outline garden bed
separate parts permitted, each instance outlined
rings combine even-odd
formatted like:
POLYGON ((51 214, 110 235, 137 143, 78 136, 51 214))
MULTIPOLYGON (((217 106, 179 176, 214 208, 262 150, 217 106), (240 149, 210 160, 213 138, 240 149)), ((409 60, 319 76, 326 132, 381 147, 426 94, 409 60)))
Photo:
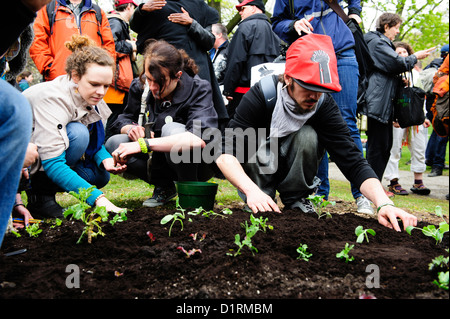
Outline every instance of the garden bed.
MULTIPOLYGON (((239 234, 243 239, 245 232, 240 224, 249 220, 249 214, 241 210, 237 204, 232 209, 233 213, 225 218, 219 217, 187 216, 182 231, 180 223, 176 222, 169 237, 170 222, 161 226, 161 218, 175 212, 175 208, 165 209, 138 208, 128 213, 128 220, 113 226, 105 224, 103 230, 107 236, 94 238, 92 243, 76 243, 82 231, 82 225, 77 221, 64 221, 62 225, 51 228, 49 223, 41 225, 43 232, 37 237, 30 237, 22 230, 20 239, 7 233, 0 254, 0 298, 64 298, 85 299, 124 298, 131 299, 174 298, 205 299, 210 298, 229 299, 253 298, 286 299, 355 299, 366 296, 382 299, 449 299, 449 293, 432 283, 438 276, 427 268, 432 259, 440 255, 449 256, 443 249, 448 248, 449 239, 447 232, 442 243, 437 244, 433 238, 424 236, 420 230, 413 230, 412 236, 404 232, 398 233, 382 226, 374 219, 354 214, 347 203, 341 202, 326 209, 332 213, 332 218, 319 218, 315 215, 286 210, 281 214, 271 213, 257 214, 268 218, 273 230, 260 231, 253 238, 252 243, 259 250, 255 255, 245 246, 237 257, 226 255, 236 253, 235 235, 239 234), (360 225, 375 230, 376 236, 369 235, 369 242, 356 243, 355 228, 360 225), (347 243, 356 245, 349 253, 356 259, 348 263, 335 257, 347 243), (374 264, 379 270, 379 288, 369 288, 365 281, 373 274, 374 264), (309 261, 300 260, 296 251, 300 244, 306 244, 311 255, 309 261), (66 279, 73 274, 74 268, 79 270, 79 287, 68 288, 66 279), (180 246, 187 250, 201 249, 189 258, 180 250, 180 246), (24 248, 28 250, 24 253, 8 257, 3 254, 24 248), (155 240, 151 240, 146 232, 151 232, 155 240), (190 234, 197 234, 196 241, 190 234)), ((214 211, 221 212, 220 206, 214 211)))

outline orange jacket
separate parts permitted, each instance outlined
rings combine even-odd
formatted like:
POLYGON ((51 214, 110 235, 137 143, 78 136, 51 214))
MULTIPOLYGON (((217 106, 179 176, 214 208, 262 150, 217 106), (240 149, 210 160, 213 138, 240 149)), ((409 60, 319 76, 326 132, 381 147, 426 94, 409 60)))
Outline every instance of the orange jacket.
POLYGON ((38 11, 34 24, 35 37, 33 43, 30 48, 30 55, 39 71, 44 77, 46 81, 52 80, 58 76, 65 74, 65 61, 71 52, 65 47, 65 42, 70 41, 73 34, 77 34, 86 35, 90 37, 100 46, 106 49, 115 59, 115 46, 113 37, 106 14, 103 10, 101 11, 102 17, 101 27, 97 21, 95 10, 89 5, 90 9, 84 10, 81 15, 78 27, 75 16, 71 10, 63 4, 66 2, 62 0, 56 0, 55 16, 51 32, 46 5, 38 11), (97 33, 101 33, 102 37, 97 33))

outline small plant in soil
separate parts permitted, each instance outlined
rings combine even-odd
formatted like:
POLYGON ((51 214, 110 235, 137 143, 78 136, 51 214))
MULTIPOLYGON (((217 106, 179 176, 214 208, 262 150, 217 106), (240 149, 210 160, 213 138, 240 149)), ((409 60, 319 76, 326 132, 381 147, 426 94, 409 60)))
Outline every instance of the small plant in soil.
POLYGON ((30 225, 25 228, 27 233, 28 233, 30 237, 38 237, 38 236, 42 231, 43 230, 39 228, 39 223, 35 223, 31 225, 30 225))
POLYGON ((347 263, 354 260, 354 257, 349 255, 349 253, 354 247, 354 245, 350 245, 347 243, 346 242, 344 249, 340 252, 336 254, 336 257, 341 259, 345 259, 346 264, 347 263))
POLYGON ((336 203, 333 201, 324 200, 325 195, 309 195, 307 199, 309 199, 313 204, 316 208, 316 212, 318 216, 319 219, 324 216, 326 216, 326 218, 331 218, 332 216, 330 213, 323 210, 325 207, 331 204, 333 207, 336 203))
POLYGON ((443 221, 439 223, 439 227, 437 229, 435 225, 429 225, 422 228, 415 227, 413 226, 409 226, 406 228, 406 232, 411 235, 412 230, 415 229, 420 229, 425 236, 431 237, 435 239, 437 244, 442 242, 445 233, 449 231, 449 226, 447 222, 445 220, 443 216, 442 209, 440 206, 436 206, 435 210, 435 214, 439 217, 441 217, 443 221))
MULTIPOLYGON (((108 222, 109 214, 104 206, 97 206, 93 209, 86 201, 95 187, 92 186, 87 189, 80 188, 78 193, 70 191, 71 196, 72 194, 80 202, 71 206, 64 212, 64 217, 66 218, 70 216, 75 219, 82 221, 85 225, 82 233, 76 244, 81 243, 82 238, 87 234, 88 244, 92 243, 92 239, 99 235, 104 236, 100 222, 108 222)), ((110 222, 112 226, 117 222, 125 221, 127 219, 126 214, 127 210, 124 210, 116 214, 110 222)))
POLYGON ((185 211, 179 204, 179 200, 177 197, 176 204, 177 210, 178 211, 173 214, 169 214, 162 218, 160 222, 163 225, 171 221, 172 219, 172 223, 169 229, 169 237, 171 236, 171 232, 172 228, 176 221, 178 221, 181 225, 181 231, 182 231, 184 227, 183 220, 185 220, 186 216, 185 211))
POLYGON ((211 210, 207 211, 201 207, 199 207, 192 211, 187 213, 189 215, 200 215, 204 217, 211 218, 211 217, 215 218, 219 216, 223 218, 224 218, 228 217, 226 215, 232 214, 232 211, 228 209, 229 210, 224 209, 222 212, 222 214, 214 212, 214 210, 211 210))
POLYGON ((228 252, 227 255, 236 257, 236 256, 241 254, 240 252, 243 247, 247 246, 253 254, 258 252, 257 248, 253 246, 251 239, 257 232, 261 230, 261 231, 266 232, 266 228, 272 230, 274 226, 267 224, 268 218, 263 218, 262 216, 258 218, 254 217, 251 213, 250 218, 251 224, 249 225, 246 220, 245 223, 241 223, 241 225, 245 230, 246 234, 242 242, 239 234, 235 234, 235 244, 240 248, 233 254, 228 252))
MULTIPOLYGON (((440 270, 444 270, 442 271, 438 271, 437 276, 438 274, 438 279, 436 279, 432 282, 435 284, 440 288, 447 290, 448 290, 449 282, 449 270, 448 272, 449 267, 448 262, 449 264, 449 257, 445 257, 441 255, 432 260, 432 261, 429 265, 429 271, 437 269, 440 270)), ((446 249, 447 253, 449 252, 449 249, 446 249)))
POLYGON ((365 238, 368 243, 369 241, 368 234, 370 234, 375 237, 376 233, 373 229, 364 229, 363 226, 360 225, 355 228, 355 233, 357 237, 356 243, 362 243, 365 238))
POLYGON ((199 249, 190 249, 189 251, 185 250, 182 246, 178 246, 177 249, 182 251, 184 254, 185 252, 186 258, 189 258, 196 253, 201 253, 203 252, 199 249))
POLYGON ((307 251, 308 247, 306 244, 300 244, 300 245, 296 250, 299 255, 297 258, 297 259, 301 259, 308 262, 310 257, 312 256, 312 253, 308 253, 307 251))

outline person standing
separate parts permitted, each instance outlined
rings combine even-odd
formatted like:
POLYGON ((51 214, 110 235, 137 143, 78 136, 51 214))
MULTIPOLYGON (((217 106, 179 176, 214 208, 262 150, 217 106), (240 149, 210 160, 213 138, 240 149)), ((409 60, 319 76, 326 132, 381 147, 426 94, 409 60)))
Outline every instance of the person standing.
POLYGON ((227 108, 230 119, 232 118, 236 109, 245 93, 250 89, 251 77, 251 68, 262 63, 272 62, 279 54, 280 50, 280 38, 273 32, 268 18, 265 14, 265 7, 262 0, 245 0, 235 6, 241 17, 238 27, 231 40, 228 51, 227 65, 227 69, 223 80, 224 86, 223 94, 228 100, 227 108))
MULTIPOLYGON (((354 49, 355 42, 351 31, 340 17, 329 5, 330 1, 321 0, 305 1, 294 1, 292 6, 290 0, 277 0, 274 7, 273 24, 273 30, 285 41, 290 44, 303 34, 313 33, 329 35, 333 42, 337 59, 337 64, 340 81, 342 88, 340 92, 332 93, 350 130, 353 139, 363 155, 363 149, 357 122, 357 100, 359 77, 359 68, 354 49)), ((323 195, 327 201, 330 191, 330 187, 328 175, 329 161, 327 153, 323 158, 318 170, 317 176, 321 181, 316 193, 318 195, 323 195)), ((357 206, 357 211, 361 213, 372 214, 373 210, 371 204, 353 184, 351 190, 357 206)), ((348 0, 348 17, 361 23, 360 17, 361 9, 360 0, 348 0)))
POLYGON ((112 57, 115 57, 115 48, 114 41, 106 14, 98 5, 94 4, 92 0, 53 0, 40 10, 33 25, 35 36, 33 43, 30 48, 30 55, 39 71, 43 76, 45 81, 50 81, 61 75, 65 75, 65 64, 66 60, 71 53, 65 46, 65 42, 71 40, 72 35, 77 34, 89 36, 97 45, 106 49, 112 57))
POLYGON ((406 57, 399 56, 396 52, 393 42, 399 31, 402 20, 400 16, 396 14, 386 12, 381 15, 377 21, 376 31, 370 31, 364 35, 374 63, 374 68, 369 77, 369 81, 366 96, 367 104, 362 108, 361 113, 367 116, 368 134, 366 157, 381 182, 387 164, 389 159, 393 141, 393 101, 399 81, 399 75, 403 72, 412 70, 417 61, 430 55, 434 48, 418 51, 406 57))
POLYGON ((112 112, 106 123, 105 134, 105 141, 112 135, 110 128, 112 124, 123 111, 126 105, 128 97, 128 92, 133 78, 137 76, 133 71, 133 65, 136 58, 136 53, 137 49, 135 41, 131 40, 129 24, 129 21, 137 5, 133 0, 115 0, 115 9, 112 13, 108 14, 108 19, 115 43, 116 57, 116 63, 114 80, 103 99, 108 105, 112 112))
POLYGON ((223 81, 225 70, 226 72, 228 50, 229 42, 228 38, 227 29, 224 25, 218 23, 212 25, 212 32, 215 37, 214 47, 210 50, 210 54, 211 60, 213 64, 215 75, 218 81, 219 85, 223 85, 223 81))

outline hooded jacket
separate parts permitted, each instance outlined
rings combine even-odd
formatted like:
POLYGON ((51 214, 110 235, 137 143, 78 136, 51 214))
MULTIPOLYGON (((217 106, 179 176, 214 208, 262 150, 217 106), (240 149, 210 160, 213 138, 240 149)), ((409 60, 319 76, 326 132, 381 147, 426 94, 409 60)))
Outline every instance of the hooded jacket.
POLYGON ((398 55, 392 42, 383 34, 377 31, 371 31, 365 34, 365 39, 368 45, 374 64, 373 72, 369 76, 369 82, 366 94, 366 105, 362 108, 361 113, 378 121, 385 124, 392 120, 393 110, 393 101, 399 81, 399 76, 402 72, 411 71, 417 62, 417 58, 414 54, 407 57, 402 57, 398 55))
POLYGON ((65 42, 70 41, 73 34, 87 35, 99 45, 105 48, 115 59, 115 48, 114 41, 106 14, 103 10, 101 11, 102 17, 101 26, 96 17, 96 12, 93 6, 92 0, 85 0, 79 17, 77 17, 68 6, 65 0, 55 0, 55 14, 52 26, 50 29, 50 21, 47 12, 47 6, 45 6, 38 11, 34 26, 35 38, 30 50, 30 55, 39 71, 43 75, 45 80, 52 80, 58 76, 65 74, 65 61, 71 52, 65 47, 65 42))
POLYGON ((227 67, 223 82, 224 84, 224 95, 231 96, 237 87, 250 87, 251 77, 251 68, 262 63, 272 62, 279 54, 280 50, 280 39, 272 30, 268 19, 266 15, 261 13, 257 13, 246 18, 239 23, 237 29, 230 42, 228 50, 227 67))

